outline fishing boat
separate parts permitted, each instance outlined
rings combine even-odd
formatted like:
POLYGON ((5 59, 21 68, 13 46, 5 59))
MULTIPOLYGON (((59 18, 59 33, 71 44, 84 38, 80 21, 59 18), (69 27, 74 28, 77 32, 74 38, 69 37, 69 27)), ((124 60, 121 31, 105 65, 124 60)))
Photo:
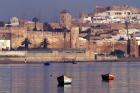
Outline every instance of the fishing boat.
POLYGON ((68 85, 72 83, 72 78, 68 77, 64 75, 63 75, 59 77, 57 77, 58 84, 61 86, 68 85))
POLYGON ((74 61, 73 63, 72 61, 72 64, 76 64, 78 63, 74 61))
POLYGON ((51 63, 47 62, 43 64, 46 66, 49 66, 50 64, 51 63))
POLYGON ((101 77, 102 75, 102 80, 106 81, 113 80, 114 80, 115 76, 109 73, 107 74, 102 74, 101 77))

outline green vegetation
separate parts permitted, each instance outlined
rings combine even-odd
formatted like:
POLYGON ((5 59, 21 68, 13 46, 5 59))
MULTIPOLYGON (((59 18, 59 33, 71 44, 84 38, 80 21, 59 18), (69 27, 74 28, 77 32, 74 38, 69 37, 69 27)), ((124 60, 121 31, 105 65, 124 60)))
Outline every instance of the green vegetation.
POLYGON ((28 50, 29 46, 31 43, 29 39, 27 38, 25 38, 25 39, 22 43, 21 45, 24 45, 25 50, 28 50))
POLYGON ((35 26, 33 30, 33 31, 37 31, 37 22, 39 21, 37 17, 35 17, 31 20, 34 22, 35 26))
POLYGON ((125 51, 119 50, 113 50, 115 51, 111 52, 111 55, 116 56, 119 58, 123 58, 125 53, 123 52, 125 51))

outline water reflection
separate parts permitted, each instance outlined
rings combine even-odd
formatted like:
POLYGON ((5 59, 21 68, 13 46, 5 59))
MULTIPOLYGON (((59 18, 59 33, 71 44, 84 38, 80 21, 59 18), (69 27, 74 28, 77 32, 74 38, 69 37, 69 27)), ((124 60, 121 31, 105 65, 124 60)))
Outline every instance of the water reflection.
POLYGON ((56 63, 52 64, 49 66, 45 66, 42 64, 1 64, 0 67, 0 93, 140 93, 140 63, 137 62, 133 63, 129 63, 125 62, 121 63, 107 63, 103 62, 105 63, 82 63, 74 64, 68 63, 70 64, 62 63, 56 63), (58 87, 57 77, 62 75, 64 74, 73 78, 71 79, 73 80, 71 85, 67 85, 63 87, 58 87), (101 74, 109 73, 107 72, 113 73, 116 77, 114 81, 108 82, 103 82, 101 76, 101 74))

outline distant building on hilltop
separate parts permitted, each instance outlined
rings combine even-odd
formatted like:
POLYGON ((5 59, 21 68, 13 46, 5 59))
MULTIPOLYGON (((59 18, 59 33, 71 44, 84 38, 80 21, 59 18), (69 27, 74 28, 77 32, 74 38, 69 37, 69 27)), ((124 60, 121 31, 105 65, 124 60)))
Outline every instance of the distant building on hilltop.
POLYGON ((82 17, 84 23, 95 23, 99 24, 106 23, 125 23, 126 20, 129 20, 131 24, 132 23, 140 23, 140 9, 130 6, 126 5, 112 5, 114 6, 109 6, 105 7, 97 6, 96 7, 93 14, 94 15, 90 15, 82 17))
POLYGON ((110 11, 106 11, 101 13, 97 13, 95 14, 93 19, 96 24, 97 21, 97 24, 100 20, 100 23, 124 23, 125 21, 125 20, 133 18, 132 17, 132 12, 128 10, 120 10, 122 11, 118 10, 108 10, 110 11))
POLYGON ((19 26, 19 19, 17 17, 13 17, 11 18, 9 23, 5 24, 6 27, 19 26))
POLYGON ((19 26, 19 19, 16 17, 12 17, 10 20, 11 25, 14 26, 19 26))
POLYGON ((93 17, 85 13, 80 13, 80 23, 92 23, 92 19, 93 17))

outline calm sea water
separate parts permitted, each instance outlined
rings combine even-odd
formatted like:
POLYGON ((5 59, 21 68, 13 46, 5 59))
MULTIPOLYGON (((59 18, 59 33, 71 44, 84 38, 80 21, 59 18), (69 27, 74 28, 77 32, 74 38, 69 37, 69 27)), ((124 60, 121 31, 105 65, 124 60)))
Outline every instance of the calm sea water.
POLYGON ((133 62, 129 63, 125 62, 109 63, 102 62, 104 63, 98 62, 100 63, 95 62, 97 63, 80 63, 76 64, 68 63, 52 63, 48 66, 44 66, 43 64, 1 64, 0 67, 0 93, 140 93, 140 62, 133 62), (57 77, 61 75, 64 74, 73 78, 73 80, 72 85, 68 85, 63 88, 62 87, 58 87, 57 78, 57 77), (116 76, 115 80, 108 83, 109 82, 103 82, 101 78, 101 74, 105 74, 109 72, 112 73, 116 76))

